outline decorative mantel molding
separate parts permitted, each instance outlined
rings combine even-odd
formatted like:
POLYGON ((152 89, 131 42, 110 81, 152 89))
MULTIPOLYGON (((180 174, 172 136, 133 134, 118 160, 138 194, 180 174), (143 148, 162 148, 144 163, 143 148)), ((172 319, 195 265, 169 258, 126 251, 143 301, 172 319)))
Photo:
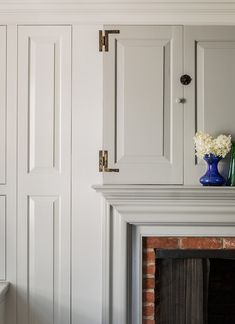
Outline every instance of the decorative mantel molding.
POLYGON ((102 193, 104 200, 103 233, 103 324, 142 324, 142 236, 167 236, 230 237, 235 237, 235 188, 229 187, 202 187, 141 185, 97 185, 92 187, 98 192, 102 193))
POLYGON ((179 201, 184 200, 216 200, 224 201, 230 200, 235 202, 235 187, 213 187, 191 186, 173 186, 151 185, 94 185, 93 187, 97 192, 101 192, 107 200, 128 200, 132 201, 139 200, 137 201, 154 200, 175 200, 179 201))

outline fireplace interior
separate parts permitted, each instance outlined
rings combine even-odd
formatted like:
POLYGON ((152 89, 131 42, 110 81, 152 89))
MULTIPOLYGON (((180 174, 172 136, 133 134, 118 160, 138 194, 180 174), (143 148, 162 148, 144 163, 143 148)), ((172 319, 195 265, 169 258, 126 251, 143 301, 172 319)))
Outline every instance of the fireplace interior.
POLYGON ((194 250, 170 249, 155 249, 156 260, 155 269, 155 324, 235 324, 235 250, 214 250, 198 249, 194 250))
POLYGON ((154 236, 144 236, 142 240, 143 252, 143 284, 142 288, 143 294, 142 301, 142 324, 219 324, 235 323, 235 237, 182 237, 170 236, 166 237, 154 236))

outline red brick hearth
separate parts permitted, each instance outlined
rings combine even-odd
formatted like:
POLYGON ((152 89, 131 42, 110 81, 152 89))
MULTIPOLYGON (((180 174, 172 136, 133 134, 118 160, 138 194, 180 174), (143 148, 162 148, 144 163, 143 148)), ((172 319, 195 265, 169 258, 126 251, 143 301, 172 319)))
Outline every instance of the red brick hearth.
POLYGON ((235 238, 227 238, 205 237, 201 238, 197 237, 144 237, 143 240, 143 324, 157 324, 155 318, 155 298, 156 300, 155 291, 155 278, 156 264, 155 260, 156 258, 154 249, 235 249, 235 238))

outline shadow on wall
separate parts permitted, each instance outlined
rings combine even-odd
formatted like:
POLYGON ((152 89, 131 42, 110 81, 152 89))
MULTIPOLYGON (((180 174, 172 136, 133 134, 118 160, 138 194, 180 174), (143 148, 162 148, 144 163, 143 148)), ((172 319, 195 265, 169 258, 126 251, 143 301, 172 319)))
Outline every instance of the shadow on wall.
MULTIPOLYGON (((56 298, 56 286, 55 289, 55 295, 52 294, 51 298, 45 297, 45 294, 50 292, 35 290, 31 290, 31 294, 29 300, 29 312, 26 301, 26 293, 23 297, 18 292, 18 313, 17 324, 25 324, 25 319, 27 319, 27 312, 29 317, 29 323, 40 324, 101 324, 101 313, 99 318, 97 318, 97 304, 87 301, 85 305, 89 305, 90 313, 86 309, 83 313, 79 310, 79 306, 70 313, 69 302, 70 301, 66 301, 67 306, 61 304, 59 299, 56 298), (70 316, 72 316, 71 322, 70 320, 70 316)), ((14 312, 12 309, 12 301, 14 304, 16 291, 12 285, 7 297, 11 297, 6 299, 7 311, 7 321, 0 324, 15 324, 15 319, 14 312)))

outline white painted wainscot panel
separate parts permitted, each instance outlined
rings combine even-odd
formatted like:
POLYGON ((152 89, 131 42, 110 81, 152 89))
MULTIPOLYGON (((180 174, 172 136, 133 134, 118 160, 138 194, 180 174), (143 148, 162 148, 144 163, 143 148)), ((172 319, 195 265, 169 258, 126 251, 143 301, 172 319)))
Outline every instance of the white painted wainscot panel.
POLYGON ((70 224, 71 208, 70 204, 71 194, 71 176, 70 172, 71 158, 71 26, 20 26, 18 30, 18 147, 18 172, 19 176, 18 195, 18 315, 18 324, 70 324, 70 224))

